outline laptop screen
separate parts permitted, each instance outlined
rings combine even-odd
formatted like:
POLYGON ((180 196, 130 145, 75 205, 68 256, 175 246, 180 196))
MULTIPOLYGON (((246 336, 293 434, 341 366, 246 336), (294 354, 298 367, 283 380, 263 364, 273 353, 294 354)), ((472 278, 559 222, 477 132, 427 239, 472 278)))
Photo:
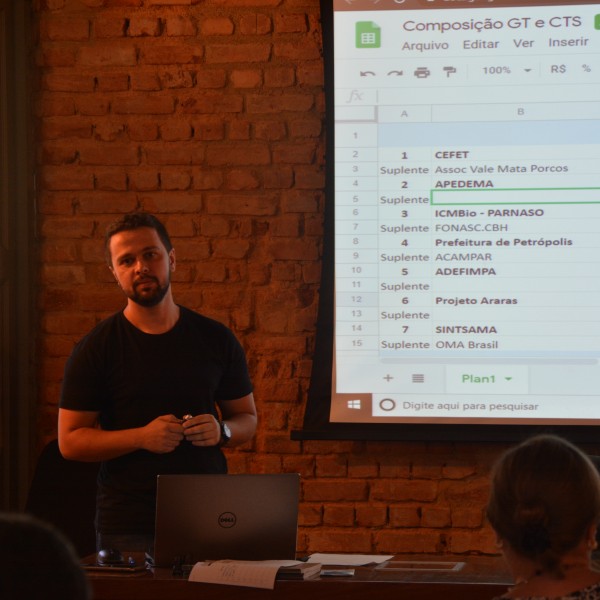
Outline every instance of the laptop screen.
POLYGON ((191 475, 158 475, 157 482, 156 524, 154 565, 161 567, 170 567, 177 562, 194 563, 199 561, 225 559, 246 560, 295 559, 297 534, 300 478, 299 474, 197 474, 191 475))

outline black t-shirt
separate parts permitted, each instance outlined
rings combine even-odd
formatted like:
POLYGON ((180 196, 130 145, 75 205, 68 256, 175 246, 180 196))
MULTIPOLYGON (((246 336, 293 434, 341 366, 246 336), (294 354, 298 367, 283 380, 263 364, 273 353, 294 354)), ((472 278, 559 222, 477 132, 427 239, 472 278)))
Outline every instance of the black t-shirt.
MULTIPOLYGON (((100 427, 107 430, 118 430, 143 426, 159 416, 172 414, 179 418, 186 414, 217 414, 215 403, 240 398, 250 393, 252 389, 243 349, 231 331, 222 324, 180 306, 180 317, 174 328, 163 334, 147 334, 134 327, 120 312, 103 321, 76 345, 66 365, 60 401, 60 408, 99 412, 100 427)), ((97 529, 104 533, 154 533, 156 475, 170 473, 226 473, 226 460, 219 447, 195 447, 184 440, 175 451, 165 454, 155 454, 142 449, 102 463, 99 473, 96 524, 97 529)))

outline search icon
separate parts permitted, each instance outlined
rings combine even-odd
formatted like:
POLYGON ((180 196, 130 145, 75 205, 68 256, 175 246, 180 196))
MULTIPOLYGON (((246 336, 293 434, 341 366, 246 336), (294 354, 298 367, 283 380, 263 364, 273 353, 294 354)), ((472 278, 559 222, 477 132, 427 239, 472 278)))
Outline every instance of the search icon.
POLYGON ((383 398, 379 403, 379 407, 382 411, 387 412, 393 411, 396 407, 396 401, 390 398, 383 398))

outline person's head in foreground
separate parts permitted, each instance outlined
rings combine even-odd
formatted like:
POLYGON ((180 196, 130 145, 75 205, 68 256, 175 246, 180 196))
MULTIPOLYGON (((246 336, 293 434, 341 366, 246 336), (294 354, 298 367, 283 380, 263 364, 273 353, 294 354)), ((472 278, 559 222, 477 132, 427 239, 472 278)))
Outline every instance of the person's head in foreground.
POLYGON ((600 478, 591 461, 575 446, 556 436, 544 435, 532 438, 506 452, 498 461, 492 473, 491 494, 487 509, 487 517, 497 535, 499 544, 515 580, 515 586, 503 597, 510 598, 600 598, 600 573, 593 571, 590 564, 591 551, 596 548, 596 531, 600 516, 600 478), (592 594, 577 595, 573 593, 592 587, 592 594))
POLYGON ((0 512, 0 599, 6 600, 89 600, 91 596, 89 583, 71 544, 59 531, 49 524, 24 514, 6 513, 0 512))

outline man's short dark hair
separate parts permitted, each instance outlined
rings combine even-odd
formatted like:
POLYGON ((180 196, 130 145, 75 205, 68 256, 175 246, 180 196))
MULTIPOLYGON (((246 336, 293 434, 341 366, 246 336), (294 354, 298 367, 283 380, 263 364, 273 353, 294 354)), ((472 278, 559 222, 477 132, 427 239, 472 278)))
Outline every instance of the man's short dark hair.
POLYGON ((110 251, 110 240, 112 236, 123 231, 129 231, 145 227, 154 229, 168 252, 173 248, 168 232, 162 222, 157 219, 154 215, 144 212, 137 212, 127 214, 110 225, 108 227, 105 234, 105 257, 108 265, 112 267, 112 259, 110 251))

